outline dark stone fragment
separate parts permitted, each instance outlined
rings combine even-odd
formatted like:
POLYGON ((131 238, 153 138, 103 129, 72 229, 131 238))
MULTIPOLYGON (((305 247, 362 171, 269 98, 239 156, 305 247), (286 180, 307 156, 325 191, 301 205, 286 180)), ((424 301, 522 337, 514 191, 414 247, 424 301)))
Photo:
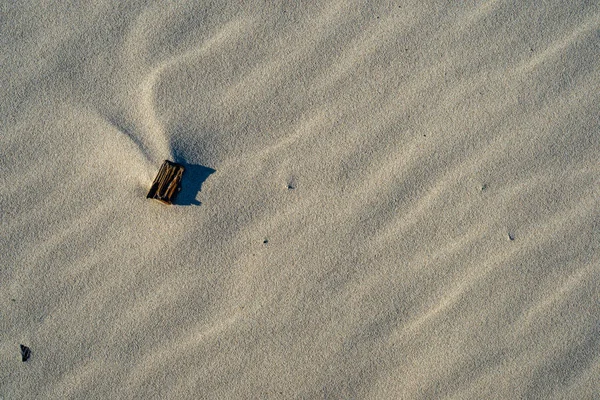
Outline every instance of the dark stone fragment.
POLYGON ((31 355, 31 351, 30 348, 22 344, 21 343, 20 347, 22 359, 23 362, 25 362, 29 359, 31 355))

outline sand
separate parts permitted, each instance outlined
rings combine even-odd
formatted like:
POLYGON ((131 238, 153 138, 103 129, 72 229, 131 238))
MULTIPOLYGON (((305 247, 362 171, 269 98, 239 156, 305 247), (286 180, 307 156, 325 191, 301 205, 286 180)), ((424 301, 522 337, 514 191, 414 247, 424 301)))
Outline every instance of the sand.
POLYGON ((600 394, 600 4, 595 1, 270 1, 229 2, 104 0, 91 2, 3 2, 0 6, 0 220, 0 399, 595 399, 600 394), (145 198, 153 179, 165 158, 186 165, 182 191, 173 207, 145 198), (21 361, 20 344, 32 349, 28 361, 21 361))

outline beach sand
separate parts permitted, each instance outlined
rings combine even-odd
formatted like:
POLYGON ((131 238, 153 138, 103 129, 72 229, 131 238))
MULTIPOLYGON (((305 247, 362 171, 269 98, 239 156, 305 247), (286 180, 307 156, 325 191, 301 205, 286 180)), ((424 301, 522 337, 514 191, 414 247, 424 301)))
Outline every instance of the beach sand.
POLYGON ((296 2, 104 1, 87 2, 4 2, 0 7, 0 214, 0 399, 597 399, 600 393, 600 3, 593 1, 300 1, 296 2), (176 205, 166 206, 145 196, 165 158, 187 167, 176 205), (31 357, 23 363, 19 345, 30 347, 31 357))

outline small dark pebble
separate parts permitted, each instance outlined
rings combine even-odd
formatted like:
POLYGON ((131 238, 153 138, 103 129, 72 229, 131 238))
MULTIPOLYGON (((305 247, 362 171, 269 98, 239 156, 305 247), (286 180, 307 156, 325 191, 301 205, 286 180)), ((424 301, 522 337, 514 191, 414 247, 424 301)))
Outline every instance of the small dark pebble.
POLYGON ((514 241, 515 239, 515 238, 514 234, 510 233, 508 233, 508 236, 509 240, 514 241))
POLYGON ((262 242, 265 244, 269 243, 268 242, 268 240, 266 239, 262 242))
POLYGON ((31 351, 30 348, 22 344, 20 344, 21 355, 22 357, 22 361, 25 362, 29 359, 31 355, 31 351))

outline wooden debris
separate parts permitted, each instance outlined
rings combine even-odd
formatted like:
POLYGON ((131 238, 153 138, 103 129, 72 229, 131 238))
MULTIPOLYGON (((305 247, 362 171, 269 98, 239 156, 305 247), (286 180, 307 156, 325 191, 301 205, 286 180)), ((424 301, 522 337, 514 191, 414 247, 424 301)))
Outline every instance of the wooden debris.
POLYGON ((180 185, 183 173, 185 169, 182 165, 166 160, 165 160, 161 167, 148 193, 147 198, 152 198, 167 204, 172 204, 180 189, 180 185))

